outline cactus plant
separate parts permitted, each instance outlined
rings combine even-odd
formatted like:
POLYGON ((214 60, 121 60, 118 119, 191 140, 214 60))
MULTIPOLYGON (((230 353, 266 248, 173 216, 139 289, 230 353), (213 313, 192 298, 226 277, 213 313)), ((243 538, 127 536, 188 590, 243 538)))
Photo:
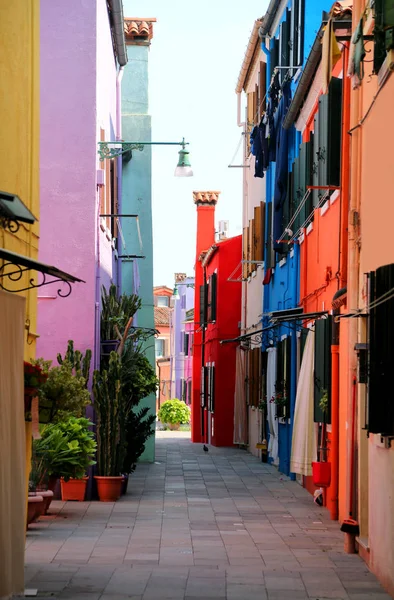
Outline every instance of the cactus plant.
POLYGON ((84 377, 86 384, 86 388, 89 380, 90 372, 90 367, 92 356, 92 351, 89 349, 86 350, 85 354, 84 354, 78 350, 74 350, 74 344, 73 340, 69 340, 67 350, 63 358, 59 352, 57 355, 57 360, 59 365, 61 365, 65 362, 69 363, 72 369, 73 373, 76 377, 84 377))
POLYGON ((118 354, 112 350, 109 357, 108 369, 93 372, 93 385, 94 405, 97 416, 97 462, 99 475, 108 477, 121 475, 125 454, 126 445, 124 424, 125 418, 125 411, 121 385, 121 360, 118 354))

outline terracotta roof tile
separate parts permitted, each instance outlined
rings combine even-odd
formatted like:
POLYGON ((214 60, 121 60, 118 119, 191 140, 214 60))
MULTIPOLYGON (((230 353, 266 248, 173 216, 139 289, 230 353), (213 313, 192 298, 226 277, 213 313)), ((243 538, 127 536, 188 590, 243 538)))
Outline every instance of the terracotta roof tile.
POLYGON ((201 205, 205 204, 212 205, 216 205, 219 198, 220 192, 218 191, 193 191, 193 199, 196 205, 201 205))
POLYGON ((170 317, 171 309, 168 307, 159 307, 155 306, 154 309, 154 317, 155 327, 159 325, 165 326, 169 326, 170 324, 170 317))
POLYGON ((156 18, 124 18, 124 31, 126 43, 141 40, 151 40, 153 37, 153 25, 156 21, 156 18))

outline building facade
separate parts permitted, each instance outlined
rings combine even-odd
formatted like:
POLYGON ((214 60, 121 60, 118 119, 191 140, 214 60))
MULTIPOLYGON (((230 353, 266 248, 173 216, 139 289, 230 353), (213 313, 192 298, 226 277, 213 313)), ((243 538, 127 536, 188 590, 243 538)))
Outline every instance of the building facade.
MULTIPOLYGON (((135 215, 121 218, 122 238, 121 250, 119 254, 120 266, 120 286, 123 293, 136 293, 141 299, 142 305, 136 316, 135 323, 140 327, 154 330, 153 273, 153 245, 152 222, 151 149, 150 145, 145 145, 142 151, 134 150, 124 154, 122 164, 122 173, 120 205, 122 215, 135 215)), ((151 117, 149 113, 148 92, 148 65, 150 45, 153 35, 153 24, 157 19, 142 19, 126 17, 124 23, 128 62, 123 74, 121 98, 122 136, 125 141, 136 142, 140 141, 151 142, 151 117)), ((145 449, 140 461, 154 461, 155 439, 153 434, 146 442, 145 449)), ((145 354, 154 369, 156 369, 154 341, 150 338, 145 345, 145 354)), ((141 407, 148 406, 151 413, 155 413, 156 405, 156 395, 152 394, 141 402, 141 407)))
POLYGON ((172 296, 173 290, 165 286, 156 286, 153 291, 154 297, 154 314, 156 334, 155 343, 156 375, 159 381, 159 387, 157 391, 157 397, 156 412, 163 402, 171 398, 171 358, 172 352, 171 345, 171 325, 173 317, 172 296))
POLYGON ((197 233, 195 274, 194 327, 192 395, 192 441, 210 443, 217 446, 232 446, 234 439, 234 408, 236 349, 235 344, 221 344, 221 342, 239 336, 240 328, 241 290, 238 282, 228 281, 242 259, 242 236, 215 241, 215 208, 219 192, 193 192, 193 198, 197 208, 197 233))
POLYGON ((176 273, 174 279, 174 306, 171 323, 171 334, 173 350, 172 361, 172 397, 184 400, 187 404, 191 404, 191 393, 192 381, 191 377, 192 361, 193 333, 188 326, 187 319, 188 311, 192 310, 194 305, 194 277, 187 277, 185 273, 176 273))
POLYGON ((60 267, 76 274, 87 283, 62 301, 61 314, 59 319, 59 299, 48 287, 39 292, 38 326, 40 334, 37 346, 38 355, 56 361, 56 353, 65 351, 69 339, 73 340, 76 348, 84 352, 89 347, 93 353, 93 366, 98 369, 100 360, 100 300, 101 286, 108 288, 111 282, 117 283, 117 270, 115 264, 119 235, 115 219, 110 215, 118 213, 118 158, 99 160, 99 142, 114 141, 120 136, 119 89, 119 68, 125 64, 125 43, 113 44, 115 23, 112 9, 113 3, 102 0, 66 8, 62 2, 44 0, 41 4, 40 29, 41 112, 40 137, 40 191, 42 205, 40 259, 48 264, 56 260, 60 267), (65 140, 69 139, 73 151, 65 140))

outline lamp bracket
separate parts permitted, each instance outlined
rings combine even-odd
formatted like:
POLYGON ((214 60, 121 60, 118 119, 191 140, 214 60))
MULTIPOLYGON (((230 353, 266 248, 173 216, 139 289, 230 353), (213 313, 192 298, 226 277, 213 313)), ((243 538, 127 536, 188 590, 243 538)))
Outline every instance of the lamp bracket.
POLYGON ((4 216, 0 214, 0 226, 4 228, 4 229, 8 229, 11 233, 17 233, 20 227, 20 225, 17 220, 4 216))
POLYGON ((23 267, 17 264, 9 262, 5 262, 0 268, 0 288, 8 292, 16 293, 42 287, 54 283, 62 283, 67 286, 67 290, 63 291, 60 287, 57 291, 57 296, 64 298, 68 297, 71 293, 72 289, 70 282, 60 278, 55 278, 47 279, 47 274, 43 272, 39 271, 41 278, 40 282, 36 282, 33 277, 28 280, 28 285, 16 289, 13 285, 9 286, 5 284, 5 280, 9 280, 11 282, 17 282, 21 280, 24 273, 30 271, 30 267, 23 267), (7 270, 10 266, 12 270, 7 270))
POLYGON ((98 141, 98 153, 100 157, 100 160, 116 158, 133 150, 143 151, 144 146, 159 145, 176 145, 184 147, 190 144, 183 139, 181 142, 159 142, 145 141, 141 142, 133 141, 121 141, 117 140, 107 141, 98 141))

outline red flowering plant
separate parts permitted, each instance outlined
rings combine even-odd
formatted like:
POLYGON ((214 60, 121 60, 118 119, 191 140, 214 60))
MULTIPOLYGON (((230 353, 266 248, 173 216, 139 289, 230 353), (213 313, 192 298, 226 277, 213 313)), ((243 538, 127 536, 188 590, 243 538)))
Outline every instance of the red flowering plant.
POLYGON ((48 373, 44 372, 41 366, 24 361, 24 391, 25 395, 31 396, 35 396, 38 392, 39 388, 45 383, 48 377, 48 373))

